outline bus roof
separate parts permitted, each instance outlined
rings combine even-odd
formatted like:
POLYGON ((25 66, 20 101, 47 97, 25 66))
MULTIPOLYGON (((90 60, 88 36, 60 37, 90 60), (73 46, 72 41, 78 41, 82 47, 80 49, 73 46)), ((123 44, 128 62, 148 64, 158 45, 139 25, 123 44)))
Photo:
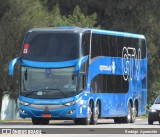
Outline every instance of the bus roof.
POLYGON ((105 34, 117 36, 128 37, 136 38, 140 38, 145 39, 145 36, 144 35, 131 33, 125 32, 114 31, 106 30, 92 29, 92 33, 101 34, 105 34))
POLYGON ((87 31, 91 31, 92 33, 99 34, 107 35, 120 36, 125 37, 140 38, 145 39, 145 36, 140 34, 137 34, 126 32, 115 31, 107 30, 96 29, 92 28, 94 29, 90 28, 81 28, 73 26, 62 26, 58 27, 54 27, 38 28, 34 28, 29 30, 28 32, 43 32, 41 31, 50 32, 56 31, 63 32, 73 32, 82 33, 87 31))

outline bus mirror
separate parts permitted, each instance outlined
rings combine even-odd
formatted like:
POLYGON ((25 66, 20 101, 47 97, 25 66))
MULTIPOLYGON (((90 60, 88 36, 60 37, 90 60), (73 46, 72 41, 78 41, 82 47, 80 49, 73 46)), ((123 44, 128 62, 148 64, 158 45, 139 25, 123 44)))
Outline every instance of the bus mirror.
POLYGON ((8 67, 9 71, 9 75, 12 76, 13 76, 14 72, 14 67, 16 63, 20 60, 20 57, 18 57, 12 60, 11 61, 9 64, 9 69, 8 67))
POLYGON ((82 64, 88 60, 88 56, 83 56, 85 57, 80 58, 77 63, 76 66, 75 71, 75 75, 78 76, 80 75, 80 72, 82 64))

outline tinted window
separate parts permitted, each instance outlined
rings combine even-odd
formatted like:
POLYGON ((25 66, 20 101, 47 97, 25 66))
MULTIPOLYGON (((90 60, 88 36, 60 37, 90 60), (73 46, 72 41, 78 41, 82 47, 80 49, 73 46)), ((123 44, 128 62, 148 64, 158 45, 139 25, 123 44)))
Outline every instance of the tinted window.
POLYGON ((146 57, 146 44, 144 39, 133 38, 127 37, 116 36, 100 34, 92 34, 91 52, 91 58, 93 58, 99 56, 103 56, 118 57, 122 57, 124 56, 123 53, 124 52, 128 58, 142 58, 142 59, 146 57))
POLYGON ((27 37, 25 41, 23 52, 23 58, 25 59, 37 61, 62 61, 73 60, 79 58, 79 35, 76 33, 67 33, 53 32, 55 33, 47 32, 29 32, 31 33, 27 34, 27 37))
POLYGON ((101 56, 101 50, 102 52, 101 47, 101 35, 97 34, 92 34, 92 40, 91 45, 92 43, 91 50, 91 58, 98 57, 96 56, 101 56))
POLYGON ((110 51, 109 40, 109 36, 107 35, 101 35, 101 42, 102 52, 102 56, 110 56, 110 51))
POLYGON ((117 42, 116 44, 117 40, 116 38, 118 37, 114 36, 109 36, 109 40, 110 52, 110 56, 113 57, 117 57, 117 42))
POLYGON ((124 80, 123 76, 121 75, 110 75, 101 74, 97 75, 97 76, 93 78, 91 85, 91 92, 98 93, 127 93, 129 89, 129 82, 124 80))
POLYGON ((117 37, 117 57, 122 57, 122 52, 125 45, 124 41, 124 37, 117 37))
POLYGON ((90 43, 90 33, 85 33, 84 35, 83 33, 82 40, 82 49, 83 53, 81 54, 85 55, 89 55, 90 43))
POLYGON ((146 56, 146 47, 145 40, 144 39, 132 38, 125 38, 125 42, 124 43, 126 44, 124 44, 127 49, 128 55, 130 58, 131 56, 135 58, 144 59, 146 56))
POLYGON ((146 43, 144 39, 139 39, 139 47, 141 50, 141 57, 143 60, 146 56, 146 43))

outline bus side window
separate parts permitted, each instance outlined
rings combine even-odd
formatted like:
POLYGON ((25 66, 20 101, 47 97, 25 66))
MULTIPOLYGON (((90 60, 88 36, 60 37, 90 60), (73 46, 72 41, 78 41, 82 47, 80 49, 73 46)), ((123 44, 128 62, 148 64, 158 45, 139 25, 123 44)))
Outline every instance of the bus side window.
POLYGON ((123 49, 125 46, 124 41, 124 37, 122 37, 118 36, 117 39, 117 44, 118 42, 117 49, 117 55, 118 57, 122 57, 122 53, 123 49))
MULTIPOLYGON (((132 38, 125 38, 125 47, 130 47, 134 48, 132 42, 132 38)), ((128 50, 129 54, 133 54, 133 51, 129 51, 128 50)))
POLYGON ((92 59, 98 56, 101 56, 102 49, 101 48, 101 35, 97 34, 94 34, 93 32, 92 36, 91 49, 91 57, 92 59))
POLYGON ((102 84, 102 80, 103 82, 102 77, 103 79, 102 75, 97 75, 97 77, 96 75, 92 81, 91 86, 91 92, 96 93, 102 93, 102 89, 103 91, 102 87, 103 89, 102 84))
POLYGON ((141 49, 141 57, 142 59, 146 58, 146 41, 143 39, 139 39, 140 42, 139 47, 140 51, 141 49))
POLYGON ((85 33, 84 35, 83 33, 82 40, 82 51, 84 56, 89 55, 90 43, 90 33, 85 33))
POLYGON ((116 36, 109 36, 109 40, 110 52, 110 56, 112 57, 116 57, 117 56, 116 52, 117 52, 116 48, 117 50, 116 45, 117 47, 116 40, 116 36))
POLYGON ((102 52, 102 56, 110 56, 110 51, 109 40, 109 36, 107 35, 101 35, 101 42, 102 52))

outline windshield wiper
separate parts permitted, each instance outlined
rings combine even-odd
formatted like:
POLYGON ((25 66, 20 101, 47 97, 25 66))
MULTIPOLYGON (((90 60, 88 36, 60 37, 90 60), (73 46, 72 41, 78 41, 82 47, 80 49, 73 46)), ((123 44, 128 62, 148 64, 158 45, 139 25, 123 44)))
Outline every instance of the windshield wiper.
POLYGON ((27 97, 33 93, 36 92, 38 92, 38 90, 35 90, 31 91, 27 94, 24 96, 27 97))
POLYGON ((56 89, 52 88, 53 89, 43 89, 30 91, 27 95, 24 95, 27 97, 32 94, 32 93, 41 91, 42 92, 49 90, 54 90, 58 91, 66 98, 67 98, 66 94, 63 94, 65 93, 61 90, 60 89, 56 89))

